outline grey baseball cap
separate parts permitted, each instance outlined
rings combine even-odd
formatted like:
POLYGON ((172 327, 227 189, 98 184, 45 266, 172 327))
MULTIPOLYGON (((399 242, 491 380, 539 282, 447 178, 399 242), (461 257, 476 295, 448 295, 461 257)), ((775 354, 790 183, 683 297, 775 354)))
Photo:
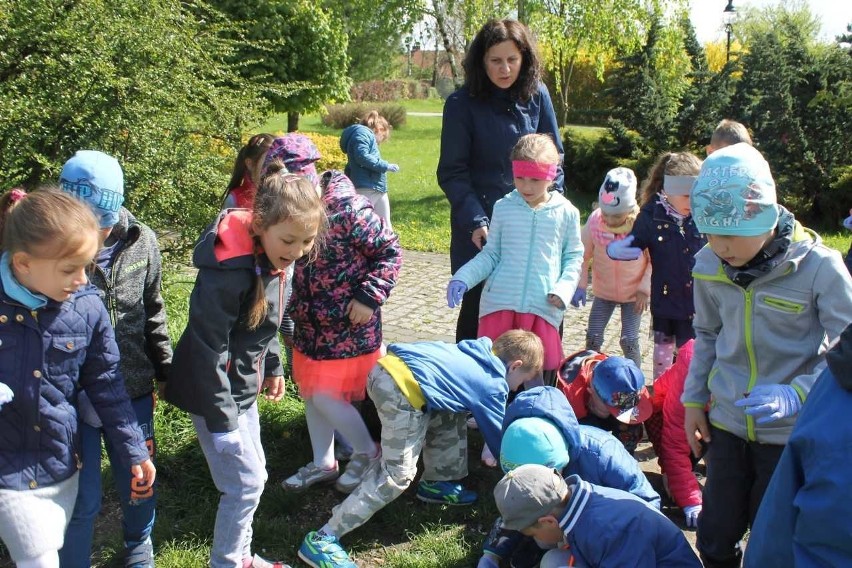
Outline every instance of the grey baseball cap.
POLYGON ((537 464, 527 464, 510 471, 499 481, 494 490, 494 498, 503 520, 503 527, 512 530, 522 530, 536 523, 540 517, 548 515, 559 506, 568 494, 568 487, 561 475, 556 470, 537 464))

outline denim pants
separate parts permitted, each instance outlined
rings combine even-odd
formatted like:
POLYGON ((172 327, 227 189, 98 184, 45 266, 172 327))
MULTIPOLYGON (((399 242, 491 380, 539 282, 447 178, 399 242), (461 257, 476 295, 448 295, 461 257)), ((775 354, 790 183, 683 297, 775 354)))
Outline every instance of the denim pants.
MULTIPOLYGON (((103 429, 91 426, 81 421, 79 426, 80 440, 80 457, 82 464, 79 480, 79 490, 72 518, 66 530, 65 543, 60 552, 60 561, 62 568, 88 568, 91 564, 92 545, 95 520, 101 508, 103 492, 101 470, 101 440, 103 436, 111 467, 113 479, 123 513, 123 531, 125 546, 130 548, 147 540, 150 536, 155 520, 156 486, 138 491, 133 491, 130 469, 126 467, 110 442, 103 434, 103 429)), ((155 458, 155 447, 153 422, 154 399, 152 393, 131 400, 137 420, 145 437, 151 459, 155 458)))
POLYGON ((216 517, 210 563, 210 568, 234 568, 242 565, 242 560, 251 556, 252 526, 253 516, 258 506, 267 478, 265 455, 261 444, 258 408, 256 402, 238 418, 238 428, 241 436, 242 450, 241 455, 230 455, 217 452, 213 444, 212 437, 203 418, 196 415, 190 415, 216 487, 221 494, 216 517))

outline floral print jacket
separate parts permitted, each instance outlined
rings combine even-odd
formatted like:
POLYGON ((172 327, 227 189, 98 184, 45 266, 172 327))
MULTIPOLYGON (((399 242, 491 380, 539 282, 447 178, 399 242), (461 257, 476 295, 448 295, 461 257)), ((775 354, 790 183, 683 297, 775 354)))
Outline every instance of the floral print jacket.
POLYGON ((316 259, 312 261, 302 259, 296 263, 289 312, 295 324, 294 347, 311 358, 321 360, 348 358, 370 353, 379 348, 382 342, 381 308, 396 283, 402 261, 401 249, 398 238, 375 212, 367 199, 357 194, 351 181, 341 172, 332 170, 324 173, 320 183, 329 220, 329 231, 316 259), (375 310, 371 319, 364 325, 353 325, 346 314, 346 307, 354 299, 375 310))

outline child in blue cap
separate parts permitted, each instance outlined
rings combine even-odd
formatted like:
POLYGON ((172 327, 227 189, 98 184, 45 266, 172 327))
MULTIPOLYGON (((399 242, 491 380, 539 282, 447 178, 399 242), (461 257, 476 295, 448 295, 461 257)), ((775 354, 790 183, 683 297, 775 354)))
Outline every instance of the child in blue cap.
MULTIPOLYGON (((153 417, 155 403, 154 382, 165 380, 171 364, 172 350, 168 334, 165 305, 161 293, 161 258, 155 233, 122 206, 124 199, 124 178, 122 169, 116 159, 100 151, 80 150, 65 163, 60 173, 60 188, 88 204, 99 221, 102 244, 88 279, 99 288, 113 324, 121 356, 119 370, 152 459, 155 452, 153 417)), ((66 531, 65 545, 60 552, 60 561, 64 568, 88 567, 91 562, 94 523, 101 507, 101 440, 104 434, 103 425, 86 398, 80 394, 80 458, 82 462, 79 491, 73 515, 66 531)), ((105 447, 112 466, 112 475, 122 506, 126 566, 145 568, 154 566, 151 536, 155 517, 156 485, 141 487, 124 467, 118 467, 116 450, 110 443, 105 447)))
POLYGON ((742 142, 714 151, 704 162, 691 194, 691 206, 697 229, 708 237, 708 245, 697 254, 694 272, 695 325, 696 337, 693 357, 681 399, 685 407, 685 430, 694 455, 700 455, 700 439, 707 443, 707 473, 702 512, 698 520, 697 547, 707 568, 740 566, 741 556, 740 540, 754 519, 768 483, 791 432, 799 409, 825 365, 824 354, 830 341, 838 337, 852 318, 852 282, 839 253, 822 245, 818 235, 803 228, 789 211, 776 203, 776 188, 768 164, 756 148, 742 142), (704 407, 712 400, 708 423, 704 407))

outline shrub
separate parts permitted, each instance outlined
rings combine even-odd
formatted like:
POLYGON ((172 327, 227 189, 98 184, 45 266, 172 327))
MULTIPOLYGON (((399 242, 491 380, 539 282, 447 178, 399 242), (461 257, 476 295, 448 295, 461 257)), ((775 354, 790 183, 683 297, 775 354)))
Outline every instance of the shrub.
POLYGON ((330 105, 326 107, 326 113, 322 118, 322 123, 327 126, 341 129, 358 122, 369 112, 374 109, 387 119, 392 128, 397 128, 405 124, 406 118, 406 112, 404 106, 397 104, 346 103, 348 104, 330 105))
POLYGON ((347 162, 347 158, 340 148, 338 136, 322 134, 311 132, 303 132, 308 135, 320 151, 321 158, 317 163, 317 167, 318 171, 323 171, 331 169, 343 170, 347 162))
POLYGON ((350 96, 353 102, 389 102, 401 99, 424 99, 429 97, 430 89, 428 82, 411 80, 375 80, 361 82, 352 86, 350 90, 350 96))
POLYGON ((606 153, 604 145, 600 144, 601 137, 593 131, 567 127, 562 129, 563 144, 565 152, 564 165, 566 190, 571 190, 581 193, 592 193, 598 188, 606 172, 617 164, 614 157, 606 153))

